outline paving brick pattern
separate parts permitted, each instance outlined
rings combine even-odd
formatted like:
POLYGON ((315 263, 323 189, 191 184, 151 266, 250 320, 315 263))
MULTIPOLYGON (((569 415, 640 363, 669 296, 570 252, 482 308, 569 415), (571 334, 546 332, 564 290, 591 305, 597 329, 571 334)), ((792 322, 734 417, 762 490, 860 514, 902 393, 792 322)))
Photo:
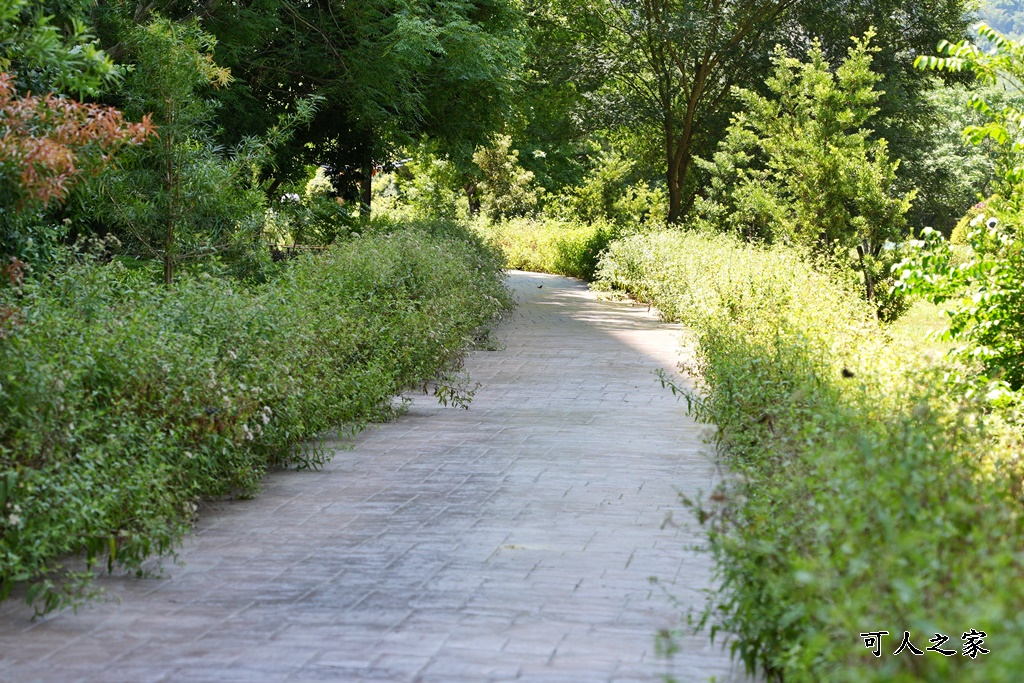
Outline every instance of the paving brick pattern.
POLYGON ((680 681, 741 680, 724 652, 701 638, 687 637, 671 666, 653 655, 656 630, 674 626, 687 606, 700 604, 709 579, 709 558, 691 548, 701 537, 676 495, 710 489, 716 473, 698 427, 656 379, 655 369, 675 367, 679 329, 660 323, 645 308, 598 300, 576 280, 513 271, 509 279, 521 304, 496 333, 504 348, 474 353, 466 365, 482 386, 469 410, 439 407, 431 397, 416 398, 407 416, 360 435, 321 472, 274 472, 258 499, 209 505, 181 551, 182 566, 167 565, 163 578, 105 577, 98 582, 113 599, 32 622, 26 606, 13 600, 0 605, 0 681, 7 683, 90 681, 99 683, 380 681, 434 683, 656 681, 669 672, 680 681))

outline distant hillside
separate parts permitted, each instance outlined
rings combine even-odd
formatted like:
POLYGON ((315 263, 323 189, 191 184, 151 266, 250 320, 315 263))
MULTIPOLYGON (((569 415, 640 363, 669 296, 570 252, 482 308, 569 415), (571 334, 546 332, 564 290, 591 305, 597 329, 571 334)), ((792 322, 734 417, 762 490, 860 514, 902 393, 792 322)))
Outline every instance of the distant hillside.
POLYGON ((979 14, 980 19, 1002 33, 1015 38, 1024 37, 1024 0, 990 0, 983 2, 979 14))

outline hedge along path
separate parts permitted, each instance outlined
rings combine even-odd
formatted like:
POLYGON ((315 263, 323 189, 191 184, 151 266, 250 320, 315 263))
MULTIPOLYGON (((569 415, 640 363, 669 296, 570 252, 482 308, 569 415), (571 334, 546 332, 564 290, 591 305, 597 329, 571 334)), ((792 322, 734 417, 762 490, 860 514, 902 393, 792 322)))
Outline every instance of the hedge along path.
POLYGON ((685 416, 684 407, 658 383, 654 370, 676 366, 681 328, 661 323, 645 308, 599 300, 580 282, 558 276, 513 272, 508 277, 520 305, 494 334, 504 348, 474 353, 466 363, 475 381, 483 383, 469 410, 440 407, 432 397, 416 397, 407 416, 361 435, 320 472, 279 472, 267 477, 265 491, 254 500, 210 504, 180 554, 185 566, 167 566, 163 578, 107 577, 97 583, 117 599, 31 621, 29 608, 13 599, 0 605, 0 682, 309 681, 416 681, 422 683, 654 681, 669 672, 681 681, 742 680, 725 651, 702 638, 684 638, 671 666, 654 655, 654 634, 677 625, 687 606, 702 606, 712 559, 689 548, 702 534, 677 500, 677 490, 690 495, 711 489, 716 476, 702 428, 685 416))

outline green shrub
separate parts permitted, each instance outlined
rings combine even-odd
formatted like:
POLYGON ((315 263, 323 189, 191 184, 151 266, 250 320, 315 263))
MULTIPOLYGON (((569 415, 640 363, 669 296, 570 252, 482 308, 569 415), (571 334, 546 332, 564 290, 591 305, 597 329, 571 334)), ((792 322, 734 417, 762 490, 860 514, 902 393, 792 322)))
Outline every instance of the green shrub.
POLYGON ((879 317, 891 322, 907 309, 901 292, 892 290, 888 271, 896 259, 894 250, 886 247, 900 240, 915 191, 901 197, 892 195, 899 161, 890 161, 885 139, 872 139, 868 124, 879 109, 875 105, 882 93, 873 88, 881 77, 870 69, 876 48, 868 46, 875 32, 869 30, 862 39, 854 39, 846 59, 833 70, 818 42, 813 43, 805 61, 790 57, 778 46, 772 59, 776 69, 765 82, 771 98, 749 89, 736 90, 744 110, 735 115, 711 162, 697 162, 711 174, 707 196, 696 205, 701 221, 723 231, 737 233, 749 239, 801 245, 861 273, 866 298, 876 303, 879 317))
POLYGON ((925 355, 891 342, 855 289, 813 269, 800 251, 782 247, 758 248, 723 235, 663 232, 626 238, 611 244, 599 271, 602 284, 628 291, 692 328, 699 344, 696 365, 702 393, 685 395, 694 414, 718 426, 717 442, 733 473, 707 503, 694 503, 699 518, 706 524, 720 582, 701 621, 715 634, 732 633, 732 649, 747 666, 774 681, 1015 681, 1024 657, 1024 587, 1009 579, 1024 570, 1024 526, 1020 510, 1019 415, 987 413, 984 407, 945 392, 942 377, 950 369, 936 366, 925 355), (906 629, 914 646, 924 651, 937 632, 949 636, 948 648, 959 649, 962 634, 973 628, 986 632, 988 653, 975 660, 962 656, 894 654, 906 629), (889 631, 878 659, 864 646, 860 632, 889 631))
POLYGON ((926 228, 922 233, 922 239, 910 243, 915 249, 909 258, 893 268, 899 279, 897 285, 947 307, 949 326, 944 339, 960 344, 952 353, 967 362, 976 361, 984 367, 984 374, 963 378, 969 391, 983 388, 998 395, 1017 392, 1016 401, 1024 398, 1024 276, 1024 244, 1020 237, 1020 225, 1024 225, 1024 217, 1004 209, 998 216, 1007 219, 1005 223, 994 216, 981 214, 976 221, 981 224, 969 228, 966 245, 952 245, 936 231, 926 228))
POLYGON ((533 215, 538 211, 544 191, 537 183, 533 172, 523 168, 519 161, 519 151, 511 148, 511 138, 506 135, 495 135, 492 139, 490 147, 479 147, 473 156, 473 161, 479 168, 484 179, 478 184, 482 198, 482 211, 491 220, 497 221, 508 218, 533 215))
POLYGON ((652 188, 646 181, 639 179, 635 162, 616 152, 599 152, 593 166, 579 184, 565 187, 560 194, 550 198, 545 207, 545 215, 567 221, 582 221, 588 223, 608 223, 624 225, 665 223, 666 218, 667 196, 663 188, 658 187, 652 188))
POLYGON ((503 255, 506 267, 528 271, 552 273, 593 281, 600 256, 619 230, 613 226, 603 222, 588 224, 577 221, 544 218, 540 219, 515 219, 493 223, 485 220, 474 221, 471 225, 472 229, 503 255))
POLYGON ((82 595, 89 575, 66 571, 65 557, 84 552, 89 559, 136 570, 149 554, 167 555, 185 532, 198 500, 210 496, 255 494, 268 467, 290 463, 316 467, 327 455, 307 443, 336 426, 352 431, 391 414, 394 394, 445 373, 459 358, 469 339, 510 302, 495 258, 480 242, 449 225, 434 223, 415 226, 372 225, 365 235, 335 246, 320 256, 295 259, 271 282, 255 288, 208 276, 183 275, 170 288, 89 257, 72 257, 43 276, 25 280, 21 293, 9 286, 0 292, 0 310, 13 311, 0 335, 0 598, 6 597, 17 583, 28 582, 27 598, 43 612, 82 595))

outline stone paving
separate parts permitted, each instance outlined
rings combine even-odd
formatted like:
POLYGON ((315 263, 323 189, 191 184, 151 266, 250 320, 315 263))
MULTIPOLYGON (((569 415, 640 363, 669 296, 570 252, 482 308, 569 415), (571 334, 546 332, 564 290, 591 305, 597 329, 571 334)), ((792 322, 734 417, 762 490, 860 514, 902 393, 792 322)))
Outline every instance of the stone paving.
POLYGON ((720 647, 688 636, 671 665, 654 656, 654 633, 675 625, 686 607, 700 605, 709 579, 709 557, 690 549, 701 537, 676 495, 709 490, 717 473, 702 439, 704 433, 652 373, 677 363, 680 329, 660 323, 646 308, 599 300, 579 282, 554 276, 513 272, 509 279, 521 305, 495 333, 503 349, 476 352, 466 365, 482 385, 469 410, 441 407, 430 397, 416 398, 407 416, 356 437, 352 450, 338 449, 331 464, 319 472, 279 472, 267 477, 265 492, 254 500, 210 504, 181 551, 182 566, 167 564, 163 578, 105 577, 98 581, 112 599, 31 622, 31 611, 13 599, 0 606, 0 682, 9 683, 90 681, 99 683, 384 681, 425 683, 568 682, 650 682, 669 672, 682 682, 743 680, 720 647))

